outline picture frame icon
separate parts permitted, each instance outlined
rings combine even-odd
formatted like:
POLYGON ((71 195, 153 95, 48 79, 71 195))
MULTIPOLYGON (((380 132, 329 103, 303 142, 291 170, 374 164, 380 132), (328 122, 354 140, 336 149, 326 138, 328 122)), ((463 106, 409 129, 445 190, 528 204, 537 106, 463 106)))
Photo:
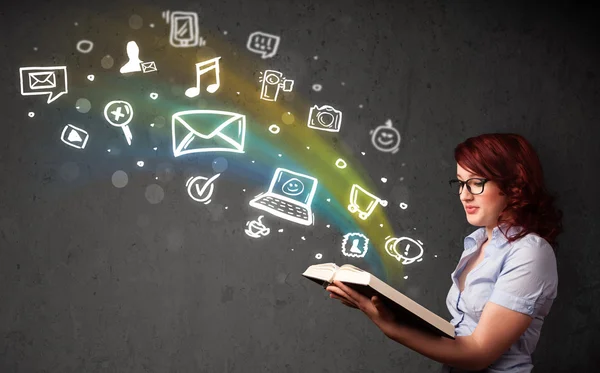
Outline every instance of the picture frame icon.
POLYGON ((355 233, 348 233, 343 236, 342 247, 342 254, 348 257, 360 258, 364 257, 367 253, 369 246, 369 240, 364 234, 353 232, 355 233), (349 242, 351 242, 349 247, 349 242))
POLYGON ((89 139, 89 134, 84 130, 68 123, 63 129, 61 136, 61 141, 62 141, 69 146, 79 149, 84 149, 89 139))

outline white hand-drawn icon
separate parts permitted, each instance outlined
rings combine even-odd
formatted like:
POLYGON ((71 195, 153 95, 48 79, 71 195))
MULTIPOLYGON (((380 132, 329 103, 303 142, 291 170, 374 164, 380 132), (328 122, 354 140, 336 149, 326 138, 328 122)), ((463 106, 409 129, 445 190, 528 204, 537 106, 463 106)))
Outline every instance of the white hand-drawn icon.
POLYGON ((280 127, 278 125, 274 124, 271 124, 268 129, 271 133, 276 134, 278 134, 280 131, 280 127))
POLYGON ((126 52, 128 59, 127 63, 120 68, 120 73, 127 73, 141 71, 141 66, 140 66, 143 61, 139 58, 139 47, 135 41, 128 41, 126 48, 126 52))
POLYGON ((209 178, 202 176, 191 177, 186 183, 187 190, 189 195, 193 200, 207 204, 211 202, 211 198, 214 190, 214 186, 213 182, 221 175, 219 173, 209 178))
POLYGON ((392 122, 388 119, 384 125, 378 126, 375 130, 370 132, 372 136, 372 143, 376 149, 383 152, 387 152, 396 153, 399 149, 401 138, 400 134, 397 129, 392 126, 392 122))
POLYGON ((214 71, 215 79, 215 83, 210 84, 206 87, 206 91, 210 93, 214 93, 220 86, 220 78, 219 59, 222 57, 217 57, 212 59, 198 63, 196 63, 196 86, 188 88, 185 92, 185 96, 192 98, 197 96, 200 94, 201 76, 206 73, 210 71, 214 71))
POLYGON ((92 41, 86 40, 81 40, 77 43, 76 48, 80 53, 86 54, 92 51, 94 45, 92 41))
POLYGON ((20 67, 20 81, 21 93, 23 96, 36 95, 48 95, 47 103, 50 103, 68 92, 67 81, 67 70, 66 66, 53 66, 49 67, 20 67))
POLYGON ((260 54, 263 59, 272 57, 276 54, 280 41, 280 37, 275 35, 270 34, 259 31, 251 33, 247 42, 247 49, 252 52, 260 54))
POLYGON ((343 169, 347 167, 347 164, 344 159, 338 158, 335 163, 336 167, 343 169))
POLYGON ((345 256, 359 258, 365 256, 368 250, 369 239, 364 235, 360 233, 348 233, 344 235, 342 243, 342 252, 345 256), (349 246, 349 241, 352 247, 347 247, 349 246))
POLYGON ((257 238, 267 236, 270 232, 270 228, 268 228, 263 224, 261 220, 264 216, 262 215, 256 220, 250 221, 246 223, 247 229, 246 227, 245 232, 249 237, 257 238))
POLYGON ((382 200, 374 195, 370 193, 360 186, 356 184, 353 184, 350 194, 350 203, 348 206, 348 210, 352 213, 359 212, 359 217, 363 220, 369 217, 377 205, 380 204, 384 207, 386 207, 388 203, 386 200, 382 200))
POLYGON ((342 112, 328 105, 324 105, 320 107, 314 105, 310 110, 307 124, 309 128, 325 131, 332 132, 339 132, 340 130, 342 119, 342 112))
POLYGON ((407 237, 393 238, 395 237, 386 236, 385 249, 388 254, 393 257, 398 261, 402 261, 402 265, 407 265, 412 263, 416 261, 422 257, 423 253, 422 243, 407 237), (397 249, 401 248, 402 253, 397 249))
POLYGON ((174 11, 174 12, 167 11, 162 13, 162 17, 165 19, 167 24, 170 24, 170 36, 169 40, 171 45, 174 47, 193 47, 199 45, 199 25, 197 12, 174 11))
POLYGON ((149 61, 151 62, 142 62, 141 64, 142 72, 145 73, 156 72, 157 70, 156 65, 154 61, 149 61))
POLYGON ((313 223, 313 216, 311 205, 318 184, 318 180, 311 176, 295 172, 282 168, 277 168, 272 178, 268 191, 260 194, 250 201, 251 206, 292 222, 308 226, 313 223))
POLYGON ((116 100, 117 101, 112 101, 107 104, 104 109, 104 116, 107 121, 113 126, 117 127, 121 127, 124 133, 128 145, 131 145, 132 135, 131 131, 128 125, 131 121, 133 117, 133 109, 131 105, 126 101, 116 100))
POLYGON ((280 90, 282 90, 285 92, 291 92, 293 88, 294 81, 284 78, 282 73, 274 70, 265 70, 264 74, 258 81, 262 81, 262 85, 260 99, 268 101, 276 101, 280 90))
POLYGON ((156 65, 153 61, 149 62, 143 62, 139 57, 139 47, 135 41, 129 41, 127 44, 126 51, 128 59, 127 63, 120 68, 120 72, 124 74, 127 73, 143 71, 145 73, 157 71, 156 65))
POLYGON ((61 136, 61 140, 66 144, 72 147, 79 149, 84 149, 86 145, 89 138, 89 134, 84 130, 80 128, 74 126, 68 123, 63 129, 61 136))
POLYGON ((172 117, 172 129, 173 151, 175 157, 187 154, 205 152, 232 152, 243 153, 246 125, 246 120, 244 115, 230 112, 211 110, 191 110, 175 113, 172 117))

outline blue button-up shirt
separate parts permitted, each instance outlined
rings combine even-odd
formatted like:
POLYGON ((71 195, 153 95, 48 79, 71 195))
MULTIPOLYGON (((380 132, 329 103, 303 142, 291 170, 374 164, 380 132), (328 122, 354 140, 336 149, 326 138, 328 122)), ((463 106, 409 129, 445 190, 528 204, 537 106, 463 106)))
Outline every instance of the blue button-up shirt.
MULTIPOLYGON (((549 243, 538 235, 531 233, 510 244, 497 226, 493 229, 491 241, 485 247, 483 260, 468 273, 465 280, 463 293, 459 290, 458 279, 470 258, 477 254, 487 237, 485 228, 480 228, 464 239, 464 250, 455 271, 451 275, 452 285, 447 295, 446 304, 453 318, 451 322, 455 327, 456 336, 466 336, 472 334, 478 323, 485 305, 488 301, 518 312, 529 315, 533 318, 532 323, 524 333, 501 357, 487 368, 484 372, 508 372, 515 373, 530 372, 533 367, 531 355, 534 351, 539 338, 544 319, 557 295, 558 278, 555 254, 549 243)), ((522 229, 514 226, 507 234, 509 237, 522 229)), ((444 365, 443 371, 459 372, 444 365)))

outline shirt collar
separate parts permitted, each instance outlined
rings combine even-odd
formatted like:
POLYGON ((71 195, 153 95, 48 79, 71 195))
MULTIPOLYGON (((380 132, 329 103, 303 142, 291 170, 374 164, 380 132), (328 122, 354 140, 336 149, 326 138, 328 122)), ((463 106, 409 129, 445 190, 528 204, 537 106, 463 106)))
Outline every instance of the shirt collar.
MULTIPOLYGON (((504 223, 499 226, 495 227, 492 231, 492 241, 496 247, 500 248, 505 245, 508 241, 503 232, 504 231, 508 237, 519 233, 523 228, 519 226, 514 226, 508 229, 508 224, 504 223)), ((480 247, 483 242, 487 239, 487 235, 485 227, 481 227, 469 235, 464 239, 464 250, 476 249, 480 247)))

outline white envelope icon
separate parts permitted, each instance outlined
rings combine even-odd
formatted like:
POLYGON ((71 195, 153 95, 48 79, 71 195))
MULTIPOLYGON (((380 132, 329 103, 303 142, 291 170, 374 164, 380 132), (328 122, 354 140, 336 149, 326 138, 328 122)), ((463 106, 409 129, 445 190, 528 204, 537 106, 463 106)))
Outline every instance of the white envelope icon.
POLYGON ((151 62, 142 62, 141 65, 143 73, 146 73, 153 72, 157 71, 156 65, 154 61, 149 61, 151 62))
POLYGON ((29 83, 30 89, 34 90, 41 89, 51 89, 56 87, 56 75, 54 71, 44 71, 40 72, 29 72, 29 83))
POLYGON ((189 110, 176 113, 172 116, 172 128, 173 150, 174 156, 177 157, 185 154, 205 152, 231 152, 244 153, 244 144, 246 124, 246 119, 244 115, 230 112, 211 110, 189 110))

